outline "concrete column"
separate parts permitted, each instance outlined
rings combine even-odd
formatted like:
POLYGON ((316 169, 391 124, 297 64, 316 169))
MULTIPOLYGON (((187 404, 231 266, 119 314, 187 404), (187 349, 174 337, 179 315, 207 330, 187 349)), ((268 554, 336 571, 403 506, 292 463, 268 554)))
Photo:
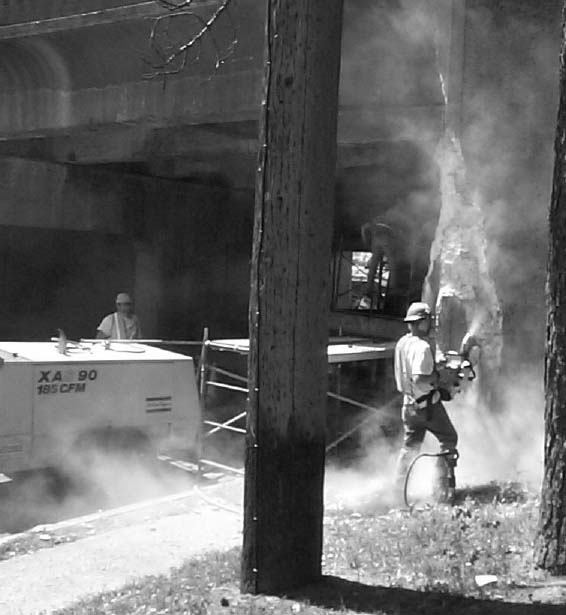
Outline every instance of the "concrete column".
POLYGON ((134 295, 136 313, 140 319, 142 329, 142 333, 145 338, 160 338, 159 321, 162 291, 162 284, 159 259, 156 251, 150 242, 135 242, 135 280, 134 295))

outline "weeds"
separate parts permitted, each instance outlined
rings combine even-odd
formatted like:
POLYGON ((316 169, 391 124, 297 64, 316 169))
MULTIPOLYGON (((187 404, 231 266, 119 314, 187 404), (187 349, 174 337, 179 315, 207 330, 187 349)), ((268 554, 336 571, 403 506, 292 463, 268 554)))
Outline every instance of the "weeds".
POLYGON ((476 583, 476 576, 489 574, 498 576, 498 592, 534 582, 541 575, 533 569, 533 545, 537 521, 537 502, 533 499, 523 502, 479 504, 468 498, 461 505, 454 507, 427 507, 412 514, 398 510, 387 515, 334 515, 327 520, 325 563, 326 571, 331 574, 347 574, 348 578, 366 583, 430 591, 445 591, 467 596, 482 596, 482 591, 476 583))

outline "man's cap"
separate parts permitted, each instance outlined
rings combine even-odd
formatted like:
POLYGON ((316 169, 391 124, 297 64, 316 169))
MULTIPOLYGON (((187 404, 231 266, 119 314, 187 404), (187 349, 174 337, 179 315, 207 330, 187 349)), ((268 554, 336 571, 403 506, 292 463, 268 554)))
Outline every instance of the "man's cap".
POLYGON ((116 303, 132 303, 132 300, 130 296, 126 293, 119 293, 116 297, 116 303))
POLYGON ((431 310, 428 304, 423 302, 415 302, 410 305, 408 309, 405 317, 403 322, 413 322, 425 319, 431 315, 431 310))

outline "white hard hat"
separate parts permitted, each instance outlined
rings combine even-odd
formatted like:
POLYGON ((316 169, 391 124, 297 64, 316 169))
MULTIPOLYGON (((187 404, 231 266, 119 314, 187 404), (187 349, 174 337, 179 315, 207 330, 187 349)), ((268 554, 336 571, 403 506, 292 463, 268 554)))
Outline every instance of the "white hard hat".
POLYGON ((132 303, 132 300, 130 296, 126 293, 119 293, 116 297, 116 303, 132 303))
POLYGON ((415 302, 410 305, 408 309, 405 317, 403 322, 413 322, 425 319, 431 315, 431 310, 428 304, 424 302, 415 302))

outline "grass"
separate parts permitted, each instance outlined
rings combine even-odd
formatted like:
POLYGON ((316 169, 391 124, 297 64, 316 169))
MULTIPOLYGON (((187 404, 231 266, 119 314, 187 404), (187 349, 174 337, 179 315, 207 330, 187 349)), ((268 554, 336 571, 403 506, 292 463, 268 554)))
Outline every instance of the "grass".
POLYGON ((451 615, 455 613, 513 615, 562 613, 564 607, 529 604, 529 589, 544 578, 533 566, 533 549, 538 513, 538 501, 516 490, 505 498, 505 489, 498 487, 496 495, 484 503, 476 492, 454 507, 426 507, 416 512, 392 511, 387 514, 357 513, 338 510, 325 519, 324 580, 319 584, 284 598, 240 595, 238 591, 239 549, 209 553, 186 563, 168 575, 142 579, 120 590, 107 593, 59 611, 56 615, 171 615, 190 614, 279 615, 290 614, 319 615, 337 610, 344 612, 370 612, 382 615, 425 613, 429 615, 451 615), (496 575, 499 581, 495 586, 479 587, 476 577, 484 574, 496 575))
POLYGON ((145 614, 150 615, 180 614, 203 615, 210 612, 210 607, 214 600, 214 594, 225 585, 229 587, 237 584, 239 567, 239 548, 224 552, 213 552, 186 562, 181 568, 172 570, 170 574, 141 579, 119 590, 106 593, 73 606, 57 611, 58 615, 100 615, 145 614))
POLYGON ((478 505, 471 500, 455 507, 429 507, 413 514, 401 511, 378 517, 355 514, 348 517, 337 515, 329 519, 326 530, 325 566, 332 574, 346 577, 359 582, 427 591, 436 590, 456 593, 466 596, 483 596, 484 590, 479 589, 474 577, 489 574, 499 576, 498 591, 505 593, 508 589, 533 582, 538 575, 533 567, 533 541, 536 529, 537 513, 535 502, 503 504, 499 503, 478 505))

